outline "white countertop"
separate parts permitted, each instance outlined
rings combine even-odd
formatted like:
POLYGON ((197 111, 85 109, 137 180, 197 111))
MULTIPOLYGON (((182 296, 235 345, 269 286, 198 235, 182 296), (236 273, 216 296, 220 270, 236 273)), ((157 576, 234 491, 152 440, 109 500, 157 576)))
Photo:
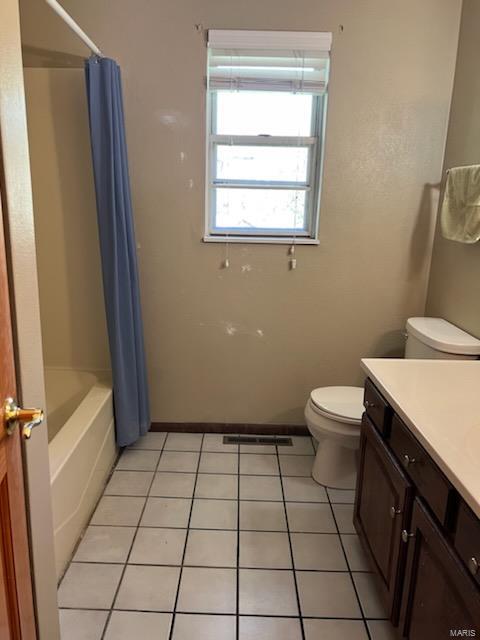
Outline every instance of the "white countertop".
POLYGON ((474 512, 480 519, 480 361, 392 359, 362 359, 362 368, 375 383, 384 396, 474 512))

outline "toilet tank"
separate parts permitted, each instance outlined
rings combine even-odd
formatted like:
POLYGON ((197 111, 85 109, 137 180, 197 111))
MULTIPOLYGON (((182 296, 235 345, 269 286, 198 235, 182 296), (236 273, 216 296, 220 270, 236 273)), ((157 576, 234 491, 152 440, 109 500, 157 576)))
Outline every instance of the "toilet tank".
POLYGON ((480 340, 474 337, 452 324, 441 318, 416 317, 407 319, 406 329, 407 341, 406 340, 405 358, 426 359, 478 359, 480 355, 480 340))

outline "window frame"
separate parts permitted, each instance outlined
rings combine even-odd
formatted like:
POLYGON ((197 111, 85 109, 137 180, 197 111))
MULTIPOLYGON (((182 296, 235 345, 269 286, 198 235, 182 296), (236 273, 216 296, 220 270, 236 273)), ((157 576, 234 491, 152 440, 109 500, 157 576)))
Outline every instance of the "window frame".
POLYGON ((209 242, 278 243, 319 244, 318 231, 320 200, 323 167, 324 135, 327 94, 312 94, 311 135, 307 136, 220 135, 216 133, 217 94, 224 89, 207 89, 206 179, 205 200, 205 234, 203 240, 209 242), (219 228, 215 226, 216 202, 217 189, 222 188, 243 188, 294 189, 306 192, 305 212, 305 227, 301 229, 259 229, 219 228), (301 146, 308 146, 307 182, 291 182, 244 180, 224 180, 216 178, 216 150, 221 144, 239 146, 291 146, 295 148, 301 146))

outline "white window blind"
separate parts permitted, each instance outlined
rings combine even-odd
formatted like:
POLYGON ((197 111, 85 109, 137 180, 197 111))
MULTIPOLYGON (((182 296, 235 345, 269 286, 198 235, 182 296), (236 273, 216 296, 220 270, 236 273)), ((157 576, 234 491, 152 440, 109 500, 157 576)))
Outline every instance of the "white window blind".
POLYGON ((230 31, 210 30, 208 36, 209 58, 208 76, 210 89, 253 90, 260 88, 264 90, 295 92, 299 91, 322 95, 326 89, 331 38, 331 33, 242 31, 230 31))

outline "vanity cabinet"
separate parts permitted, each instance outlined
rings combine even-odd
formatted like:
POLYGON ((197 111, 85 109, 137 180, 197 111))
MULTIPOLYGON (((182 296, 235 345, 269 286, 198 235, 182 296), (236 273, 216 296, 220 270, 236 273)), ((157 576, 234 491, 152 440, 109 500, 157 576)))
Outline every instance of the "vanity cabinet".
POLYGON ((434 640, 457 636, 480 637, 480 573, 477 556, 480 549, 480 521, 465 504, 455 489, 408 428, 389 406, 371 380, 367 380, 362 425, 354 515, 354 525, 364 548, 379 579, 380 591, 391 621, 397 628, 399 638, 411 640, 434 640))
POLYGON ((361 540, 380 579, 380 588, 385 602, 393 620, 397 618, 399 601, 398 597, 400 576, 399 569, 403 563, 405 550, 401 542, 401 532, 407 526, 412 504, 413 488, 400 466, 385 445, 370 419, 364 414, 363 419, 355 509, 354 514, 354 524, 361 540))
POLYGON ((412 640, 438 639, 451 637, 450 630, 458 632, 462 630, 479 633, 480 629, 480 600, 478 587, 471 579, 455 552, 421 500, 416 497, 414 505, 411 524, 408 531, 408 550, 399 629, 400 636, 412 640))

